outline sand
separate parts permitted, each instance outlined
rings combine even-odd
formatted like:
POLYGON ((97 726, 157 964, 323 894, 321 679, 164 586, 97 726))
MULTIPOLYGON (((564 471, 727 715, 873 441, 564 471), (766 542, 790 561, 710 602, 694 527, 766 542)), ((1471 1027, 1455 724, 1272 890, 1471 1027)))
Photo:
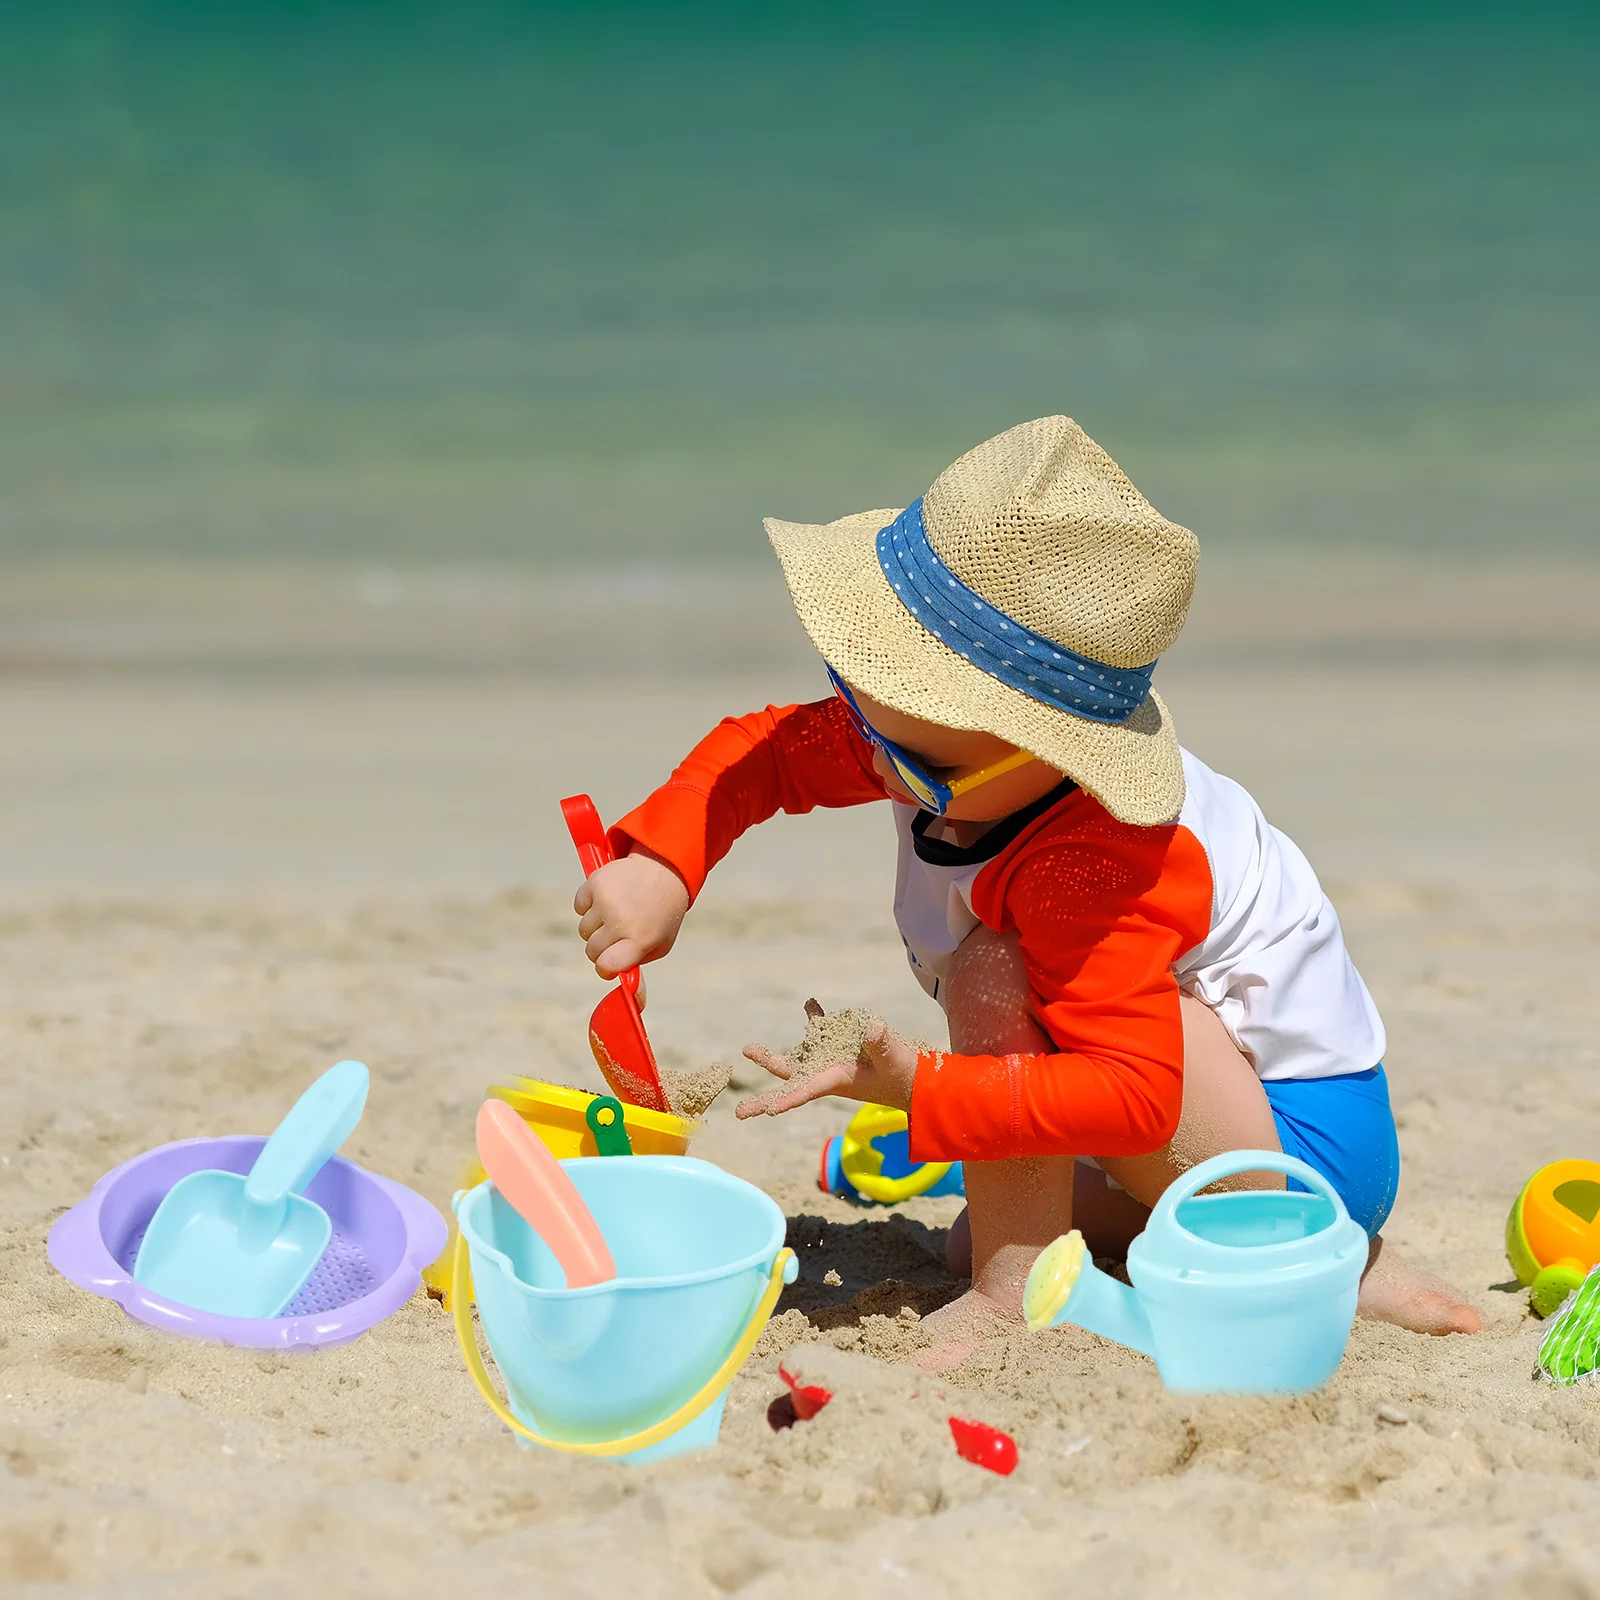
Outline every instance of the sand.
MULTIPOLYGON (((721 712, 816 689, 807 671, 579 683, 508 671, 415 675, 46 670, 0 680, 0 978, 6 1123, 1 1139, 0 1591, 85 1597, 538 1592, 541 1596, 892 1595, 1599 1595, 1600 1389, 1554 1390, 1530 1377, 1539 1334, 1500 1252, 1505 1209, 1533 1167, 1562 1155, 1600 1156, 1595 996, 1600 667, 1594 569, 1575 564, 1522 576, 1454 633, 1434 615, 1397 675, 1372 619, 1414 593, 1395 572, 1297 587, 1280 571, 1257 593, 1264 634, 1245 636, 1252 591, 1240 580, 1161 671, 1187 745, 1252 788, 1323 873, 1385 1020, 1406 1171, 1389 1238, 1462 1284, 1489 1322, 1481 1337, 1434 1340, 1360 1323, 1334 1382, 1299 1401, 1173 1397, 1143 1358, 1066 1329, 997 1338, 937 1381, 908 1367, 923 1317, 958 1291, 941 1266, 951 1199, 862 1212, 816 1191, 817 1152, 852 1109, 835 1101, 740 1125, 726 1096, 711 1107, 693 1150, 766 1188, 786 1211, 802 1274, 733 1389, 716 1451, 642 1470, 520 1453, 472 1392, 441 1308, 423 1295, 351 1347, 297 1360, 188 1343, 146 1329, 56 1276, 43 1256, 48 1225, 114 1163, 173 1137, 268 1128, 315 1072, 343 1054, 368 1061, 374 1084, 353 1157, 447 1205, 484 1087, 519 1072, 598 1087, 583 1028, 599 989, 571 934, 571 872, 552 801, 582 784, 611 817, 721 712), (944 1417, 958 1412, 1012 1432, 1021 1465, 1002 1479, 958 1459, 944 1417), (837 1397, 812 1420, 771 1429, 779 1360, 828 1377, 837 1397)), ((776 821, 720 870, 651 983, 650 1025, 663 1061, 680 1071, 791 1035, 801 1002, 873 1010, 906 1036, 939 1036, 893 932, 888 821, 865 810, 776 821)), ((736 1088, 766 1078, 742 1062, 736 1088)))
POLYGON ((803 1038, 785 1053, 791 1066, 790 1083, 802 1082, 827 1067, 842 1062, 861 1061, 865 1051, 865 1040, 883 1025, 883 1020, 872 1011, 862 1008, 846 1008, 828 1013, 813 999, 806 1002, 807 1026, 803 1038))
MULTIPOLYGON (((813 997, 805 1001, 806 1031, 799 1042, 777 1052, 788 1066, 787 1076, 765 1094, 751 1097, 739 1103, 744 1116, 783 1114, 774 1109, 788 1091, 828 1068, 843 1063, 867 1064, 866 1040, 885 1027, 883 1019, 869 1008, 849 1007, 829 1012, 813 997)), ((919 1052, 927 1047, 922 1040, 910 1040, 911 1047, 919 1052)))
POLYGON ((665 1066, 660 1069, 662 1084, 673 1112, 685 1120, 698 1120, 707 1113, 717 1098, 731 1084, 733 1069, 728 1063, 713 1063, 697 1069, 680 1070, 665 1066))

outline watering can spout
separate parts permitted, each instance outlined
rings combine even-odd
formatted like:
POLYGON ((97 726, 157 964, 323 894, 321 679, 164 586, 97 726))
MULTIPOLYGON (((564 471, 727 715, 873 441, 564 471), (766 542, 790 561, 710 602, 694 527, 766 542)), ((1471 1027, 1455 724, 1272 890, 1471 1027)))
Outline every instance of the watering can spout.
POLYGON ((1133 1289, 1095 1268, 1079 1231, 1074 1230, 1049 1244, 1036 1261, 1027 1279, 1023 1309, 1030 1330, 1068 1322, 1155 1358, 1151 1327, 1139 1297, 1133 1289))

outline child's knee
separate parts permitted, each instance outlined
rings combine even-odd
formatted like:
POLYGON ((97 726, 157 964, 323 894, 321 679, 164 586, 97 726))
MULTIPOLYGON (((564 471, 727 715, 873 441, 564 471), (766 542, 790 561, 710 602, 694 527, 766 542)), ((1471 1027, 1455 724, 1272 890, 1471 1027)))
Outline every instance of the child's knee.
POLYGON ((941 996, 949 1022, 951 1049, 962 1054, 1041 1053, 1055 1048, 1034 1017, 1034 999, 1016 934, 1000 933, 981 925, 964 940, 951 957, 941 996))

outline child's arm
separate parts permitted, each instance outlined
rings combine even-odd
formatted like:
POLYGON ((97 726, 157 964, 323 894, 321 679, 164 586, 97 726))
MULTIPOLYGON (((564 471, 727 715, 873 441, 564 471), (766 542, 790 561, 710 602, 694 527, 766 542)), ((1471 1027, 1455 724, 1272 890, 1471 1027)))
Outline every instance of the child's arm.
MULTIPOLYGON (((859 1061, 831 1064, 780 1091, 739 1105, 740 1116, 787 1111, 827 1093, 897 1106, 910 1112, 910 1157, 915 1160, 993 1160, 1032 1155, 1148 1153, 1171 1142, 1182 1106, 1183 1033, 1173 961, 1206 934, 1212 883, 1203 851, 1185 830, 1108 825, 1089 837, 1055 838, 1019 853, 1001 874, 975 884, 974 907, 989 925, 1017 929, 1037 1020, 1059 1049, 1052 1053, 993 1055, 914 1050, 885 1029, 867 1042, 859 1061)), ((745 1053, 779 1078, 791 1077, 788 1059, 759 1046, 745 1053)))
POLYGON ((574 902, 587 952, 601 976, 609 978, 642 961, 656 960, 670 951, 684 917, 710 871, 742 832, 778 812, 803 813, 817 806, 840 807, 887 797, 873 766, 870 748, 858 735, 843 704, 832 698, 812 704, 775 707, 723 722, 699 742, 663 785, 610 830, 618 860, 594 873, 579 890, 574 902))
POLYGON ((974 907, 988 924, 1017 929, 1037 1019, 1059 1050, 1039 1055, 959 1055, 930 1052, 919 1058, 912 1098, 910 1152, 913 1159, 991 1159, 1050 1154, 1136 1155, 1163 1148, 1175 1134, 1182 1106, 1184 1045, 1174 961, 1204 937, 1210 922, 1212 879, 1204 851, 1186 828, 1134 828, 1108 821, 1072 836, 1041 839, 1039 848, 1021 851, 1004 874, 975 886, 974 907))

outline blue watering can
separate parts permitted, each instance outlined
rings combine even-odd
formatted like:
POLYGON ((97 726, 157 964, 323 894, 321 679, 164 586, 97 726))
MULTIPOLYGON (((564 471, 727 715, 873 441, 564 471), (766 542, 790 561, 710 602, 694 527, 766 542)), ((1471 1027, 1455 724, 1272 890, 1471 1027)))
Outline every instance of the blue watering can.
POLYGON ((1368 1259, 1368 1239, 1327 1179, 1296 1158, 1267 1151, 1234 1151, 1201 1162, 1166 1189, 1128 1253, 1129 1287, 1096 1269, 1077 1230, 1057 1239, 1036 1260, 1025 1287, 1024 1311, 1030 1329, 1070 1322, 1151 1356, 1169 1390, 1220 1393, 1301 1393, 1321 1385, 1338 1367, 1353 1324, 1360 1279, 1368 1259), (1196 1192, 1229 1176, 1252 1171, 1280 1171, 1311 1192, 1250 1190, 1203 1195, 1196 1192))

